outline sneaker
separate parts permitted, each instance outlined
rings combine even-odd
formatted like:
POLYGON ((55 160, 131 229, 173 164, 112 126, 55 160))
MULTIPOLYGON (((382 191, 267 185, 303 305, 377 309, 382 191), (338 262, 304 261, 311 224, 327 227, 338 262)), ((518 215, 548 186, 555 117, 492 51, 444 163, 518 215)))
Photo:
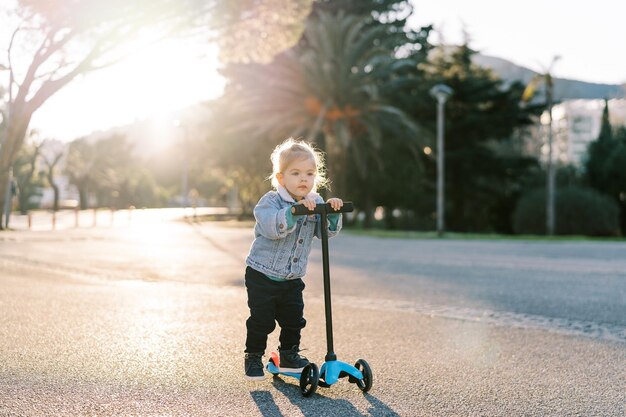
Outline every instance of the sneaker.
POLYGON ((304 367, 309 364, 309 360, 303 356, 299 355, 300 348, 297 345, 287 350, 279 350, 280 354, 280 363, 279 372, 293 372, 298 373, 302 372, 304 367))
POLYGON ((244 364, 245 372, 245 379, 252 381, 261 381, 266 378, 262 361, 262 353, 246 353, 245 358, 244 364))

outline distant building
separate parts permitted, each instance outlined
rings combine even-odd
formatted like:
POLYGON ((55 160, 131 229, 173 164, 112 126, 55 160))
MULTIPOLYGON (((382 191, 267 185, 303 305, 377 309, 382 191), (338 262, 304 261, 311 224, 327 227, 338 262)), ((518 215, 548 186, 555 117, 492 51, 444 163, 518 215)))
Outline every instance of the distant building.
MULTIPOLYGON (((595 99, 578 99, 574 100, 566 100, 553 107, 553 158, 565 164, 570 164, 577 167, 583 167, 589 144, 597 139, 600 132, 602 116, 605 104, 605 100, 595 99)), ((536 129, 527 136, 531 143, 526 146, 527 152, 532 154, 534 149, 544 163, 547 159, 548 150, 547 139, 547 126, 549 121, 547 112, 541 116, 541 127, 536 129)), ((612 99, 608 101, 610 122, 613 127, 626 126, 626 99, 612 99)))

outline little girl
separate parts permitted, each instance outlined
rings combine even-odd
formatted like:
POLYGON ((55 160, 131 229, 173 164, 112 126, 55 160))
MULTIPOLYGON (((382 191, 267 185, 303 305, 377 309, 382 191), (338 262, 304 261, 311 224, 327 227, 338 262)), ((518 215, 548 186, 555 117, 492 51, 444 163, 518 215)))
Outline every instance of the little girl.
MULTIPOLYGON (((310 209, 325 201, 315 192, 318 186, 326 185, 324 174, 322 154, 306 142, 289 139, 275 148, 271 156, 273 172, 270 178, 275 191, 270 191, 261 198, 254 209, 255 223, 255 238, 246 261, 245 283, 247 290, 250 315, 246 322, 247 332, 244 367, 247 380, 265 380, 262 358, 266 348, 267 337, 275 328, 276 321, 281 329, 279 340, 280 372, 300 372, 310 362, 299 354, 301 330, 306 324, 303 314, 304 306, 302 292, 305 287, 302 278, 305 274, 313 236, 321 237, 320 215, 298 216, 292 215, 291 206, 301 204, 310 209)), ((342 228, 341 213, 328 215, 328 237, 334 237, 342 228)), ((344 205, 341 199, 332 198, 327 201, 336 211, 344 205)))

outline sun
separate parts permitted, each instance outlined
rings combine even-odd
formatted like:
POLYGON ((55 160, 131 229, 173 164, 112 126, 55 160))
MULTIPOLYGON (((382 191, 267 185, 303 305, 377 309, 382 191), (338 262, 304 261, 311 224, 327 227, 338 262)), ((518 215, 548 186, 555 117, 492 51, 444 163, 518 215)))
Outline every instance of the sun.
POLYGON ((218 97, 222 93, 225 81, 217 71, 219 63, 217 46, 187 39, 172 39, 159 42, 143 49, 115 65, 86 75, 75 80, 50 99, 35 113, 31 127, 40 130, 42 135, 68 141, 95 131, 131 123, 137 120, 152 118, 159 120, 170 118, 173 112, 196 103, 218 97))

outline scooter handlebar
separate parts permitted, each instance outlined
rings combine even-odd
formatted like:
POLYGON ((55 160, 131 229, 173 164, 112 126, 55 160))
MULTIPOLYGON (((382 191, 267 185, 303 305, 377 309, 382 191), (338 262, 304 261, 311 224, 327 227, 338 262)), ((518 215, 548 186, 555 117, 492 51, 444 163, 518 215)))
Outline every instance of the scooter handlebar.
POLYGON ((342 207, 338 210, 334 210, 329 203, 317 204, 314 210, 310 210, 306 207, 300 204, 292 206, 291 210, 292 214, 296 215, 300 215, 321 214, 324 212, 327 214, 352 212, 354 209, 353 202, 344 202, 342 207))

